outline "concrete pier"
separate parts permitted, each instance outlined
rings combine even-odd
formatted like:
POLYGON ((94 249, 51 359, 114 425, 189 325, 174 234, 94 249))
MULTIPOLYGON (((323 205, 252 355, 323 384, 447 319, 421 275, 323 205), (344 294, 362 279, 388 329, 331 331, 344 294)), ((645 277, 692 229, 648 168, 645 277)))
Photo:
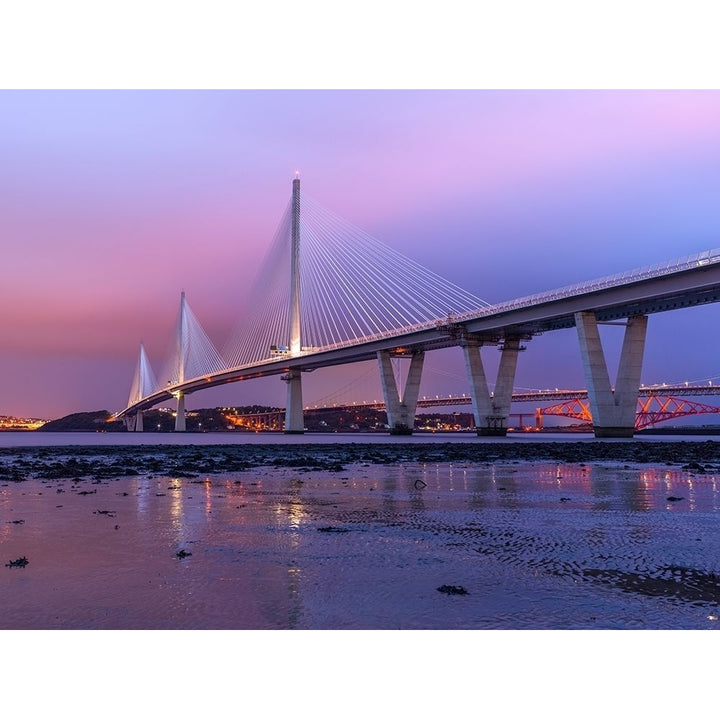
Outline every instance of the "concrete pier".
POLYGON ((126 415, 123 419, 127 432, 143 432, 143 411, 138 411, 137 413, 130 415, 126 415))
POLYGON ((302 397, 302 374, 300 370, 295 369, 290 371, 287 375, 281 377, 287 384, 287 395, 286 410, 284 430, 285 434, 300 434, 304 433, 304 421, 302 397))
POLYGON ((401 397, 392 367, 392 356, 390 351, 378 351, 377 355, 380 371, 380 375, 390 434, 395 435, 411 435, 413 431, 424 357, 424 351, 415 352, 411 355, 409 368, 404 390, 401 397))
POLYGON ((501 349, 501 357, 494 394, 490 394, 480 351, 482 343, 473 339, 467 340, 463 346, 466 368, 470 384, 471 395, 476 431, 479 436, 506 436, 518 356, 521 349, 519 338, 510 337, 505 339, 501 349))
POLYGON ((177 407, 175 423, 175 432, 186 432, 185 402, 185 397, 182 392, 178 392, 177 397, 177 407))
POLYGON ((647 326, 647 316, 639 315, 628 318, 625 328, 615 390, 611 387, 607 365, 598 329, 598 323, 594 312, 575 313, 575 319, 593 423, 595 438, 632 437, 634 433, 638 394, 647 326))

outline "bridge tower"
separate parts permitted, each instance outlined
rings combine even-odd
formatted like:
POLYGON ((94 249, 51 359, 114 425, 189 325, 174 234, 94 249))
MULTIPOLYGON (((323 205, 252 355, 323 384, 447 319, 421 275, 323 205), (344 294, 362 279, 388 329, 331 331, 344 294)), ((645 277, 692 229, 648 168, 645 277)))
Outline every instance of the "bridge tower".
POLYGON ((607 366, 598 330, 598 323, 595 312, 575 312, 575 322, 577 329, 595 437, 600 438, 617 437, 632 437, 635 429, 636 412, 648 318, 644 315, 629 316, 626 323, 607 323, 625 325, 625 330, 619 363, 615 389, 611 388, 607 366))
POLYGON ((521 346, 519 337, 506 337, 501 347, 501 356, 495 388, 492 396, 489 390, 480 352, 482 342, 476 338, 468 338, 463 344, 466 368, 470 382, 471 397, 477 435, 482 436, 506 436, 518 356, 519 352, 525 349, 521 346))
MULTIPOLYGON (((299 177, 294 177, 292 184, 291 229, 291 267, 290 290, 290 329, 289 348, 291 357, 297 357, 301 352, 300 293, 300 181, 299 177)), ((287 383, 287 393, 286 412, 284 432, 288 434, 300 434, 304 432, 304 421, 302 401, 302 391, 301 368, 291 368, 283 378, 287 383)))
POLYGON ((410 360, 410 365, 404 389, 401 394, 396 381, 392 365, 392 357, 407 357, 408 355, 385 350, 377 352, 382 386, 390 434, 395 435, 411 435, 413 430, 419 392, 422 368, 424 360, 424 351, 415 351, 409 354, 410 360))
MULTIPOLYGON (((187 353, 188 341, 188 320, 185 293, 183 290, 181 294, 179 319, 176 342, 177 342, 177 383, 182 383, 185 379, 185 365, 187 353)), ((184 393, 178 390, 175 394, 177 402, 175 426, 175 432, 186 432, 185 401, 184 393)))
MULTIPOLYGON (((137 402, 153 392, 156 388, 156 381, 143 344, 141 341, 140 345, 139 356, 128 402, 129 405, 137 402)), ((132 415, 125 416, 124 420, 127 430, 131 432, 143 432, 143 413, 141 410, 132 415)))
POLYGON ((300 180, 297 176, 292 183, 291 230, 291 251, 290 306, 290 341, 289 346, 291 355, 296 356, 301 352, 300 305, 300 180))

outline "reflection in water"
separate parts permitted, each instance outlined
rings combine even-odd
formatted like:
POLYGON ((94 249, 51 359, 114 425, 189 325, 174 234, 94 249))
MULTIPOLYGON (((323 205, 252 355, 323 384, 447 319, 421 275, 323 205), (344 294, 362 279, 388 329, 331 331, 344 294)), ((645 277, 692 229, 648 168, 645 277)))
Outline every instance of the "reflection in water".
POLYGON ((187 534, 187 515, 184 511, 182 488, 182 482, 176 481, 168 488, 171 492, 169 513, 171 525, 178 545, 180 545, 188 539, 187 534))
POLYGON ((130 480, 132 490, 137 499, 137 507, 139 515, 143 515, 147 512, 148 506, 151 481, 147 478, 143 477, 137 477, 130 480))
MULTIPOLYGON (((12 497, 10 489, 0 488, 0 548, 9 535, 11 522, 10 518, 10 514, 12 507, 11 497, 12 497)), ((16 519, 23 519, 21 518, 13 518, 16 519)))
POLYGON ((192 478, 142 477, 93 485, 97 493, 81 497, 68 480, 56 482, 64 496, 34 480, 0 488, 0 558, 29 557, 25 570, 6 569, 0 584, 1 627, 240 628, 383 627, 703 627, 711 611, 704 605, 720 600, 720 537, 716 530, 719 502, 717 477, 661 467, 543 463, 410 464, 348 468, 341 472, 295 471, 264 468, 235 476, 192 478), (468 596, 449 598, 436 592, 442 584, 466 586, 468 596), (192 554, 179 559, 176 552, 186 545, 192 554), (693 603, 704 603, 696 620, 693 603), (25 524, 11 524, 10 518, 25 518, 25 524), (116 518, 97 513, 112 508, 116 518))
POLYGON ((397 508, 396 500, 398 491, 398 482, 400 481, 403 485, 407 481, 414 482, 422 474, 417 467, 413 467, 409 474, 414 476, 412 479, 408 477, 406 466, 400 466, 399 471, 397 475, 393 474, 388 475, 383 479, 381 488, 382 510, 386 515, 390 515, 394 514, 397 508))
POLYGON ((286 571, 287 628, 292 629, 297 628, 302 614, 301 583, 301 569, 298 559, 298 552, 300 547, 302 526, 307 516, 307 512, 304 507, 302 497, 302 485, 295 480, 289 492, 289 500, 288 504, 278 503, 275 510, 277 520, 286 542, 284 546, 286 553, 284 563, 286 571))
POLYGON ((429 476, 427 463, 417 465, 413 464, 400 466, 396 479, 389 473, 384 480, 384 491, 385 501, 383 509, 387 512, 394 513, 397 507, 397 499, 400 493, 407 493, 411 509, 417 511, 422 511, 425 507, 424 496, 427 489, 432 489, 432 480, 429 476))

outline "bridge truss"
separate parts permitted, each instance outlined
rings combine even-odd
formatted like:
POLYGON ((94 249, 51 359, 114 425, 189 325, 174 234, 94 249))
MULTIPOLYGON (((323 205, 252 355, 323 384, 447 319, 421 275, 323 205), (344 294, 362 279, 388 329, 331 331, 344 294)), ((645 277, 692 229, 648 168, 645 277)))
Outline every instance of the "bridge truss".
MULTIPOLYGON (((720 414, 720 407, 710 405, 672 396, 652 394, 647 397, 639 397, 634 429, 638 431, 666 421, 702 414, 720 414)), ((577 398, 543 408, 538 408, 538 413, 540 417, 551 416, 570 418, 589 424, 594 423, 588 400, 577 398)))

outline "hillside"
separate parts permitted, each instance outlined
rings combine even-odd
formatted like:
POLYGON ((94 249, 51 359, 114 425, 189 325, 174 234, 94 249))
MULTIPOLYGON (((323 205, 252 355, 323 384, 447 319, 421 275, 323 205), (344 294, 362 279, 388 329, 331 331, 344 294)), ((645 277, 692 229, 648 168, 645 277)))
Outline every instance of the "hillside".
POLYGON ((56 420, 49 421, 34 432, 96 432, 100 431, 109 432, 121 432, 126 430, 123 422, 119 421, 111 421, 112 414, 104 409, 99 411, 75 413, 56 420))

